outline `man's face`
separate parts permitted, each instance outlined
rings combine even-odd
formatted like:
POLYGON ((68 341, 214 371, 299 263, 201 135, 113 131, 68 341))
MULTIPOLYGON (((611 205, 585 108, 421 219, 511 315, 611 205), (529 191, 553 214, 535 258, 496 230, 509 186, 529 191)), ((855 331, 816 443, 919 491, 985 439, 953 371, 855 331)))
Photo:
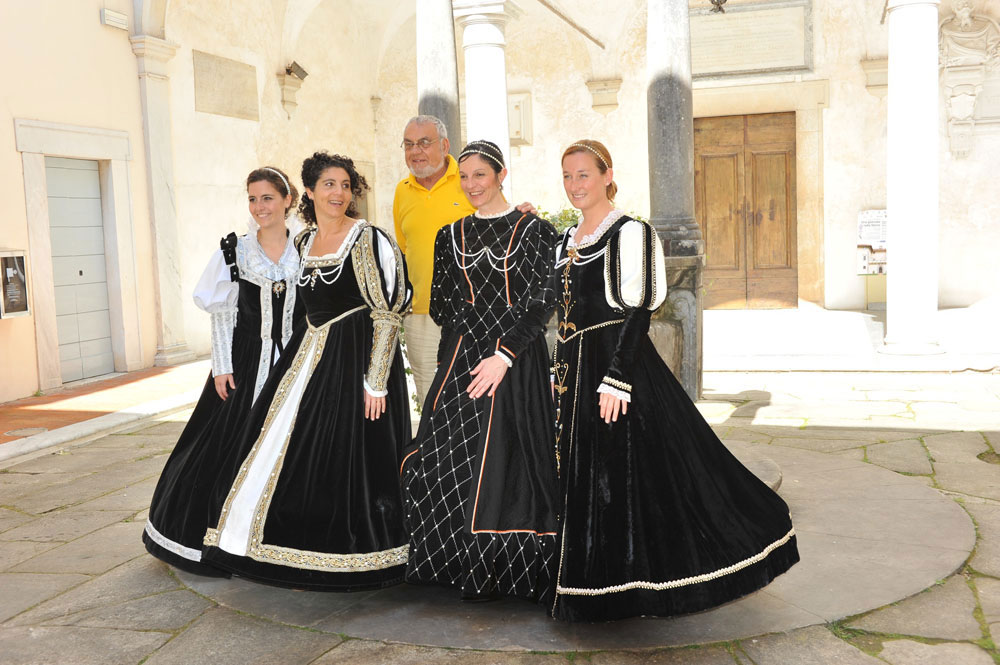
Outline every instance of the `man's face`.
POLYGON ((437 129, 433 123, 412 123, 405 127, 403 145, 406 164, 413 175, 419 178, 427 178, 441 170, 445 165, 445 158, 449 149, 449 143, 447 139, 441 140, 437 129))

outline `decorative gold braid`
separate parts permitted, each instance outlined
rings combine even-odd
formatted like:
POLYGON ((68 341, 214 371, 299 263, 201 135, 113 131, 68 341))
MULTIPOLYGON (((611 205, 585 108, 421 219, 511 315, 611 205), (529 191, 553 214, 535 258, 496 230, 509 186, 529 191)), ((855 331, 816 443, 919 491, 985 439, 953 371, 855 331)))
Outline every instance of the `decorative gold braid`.
POLYGON ((366 380, 368 384, 373 390, 382 391, 386 389, 391 362, 394 356, 400 328, 402 324, 402 316, 398 311, 406 300, 402 258, 397 246, 393 246, 396 263, 397 296, 391 309, 383 294, 381 272, 374 253, 374 229, 366 225, 358 241, 352 249, 352 255, 355 272, 362 297, 371 309, 371 317, 374 323, 371 355, 366 380))
POLYGON ((632 389, 632 385, 622 381, 620 381, 610 377, 605 376, 602 380, 602 383, 606 384, 612 387, 625 392, 631 393, 632 389))

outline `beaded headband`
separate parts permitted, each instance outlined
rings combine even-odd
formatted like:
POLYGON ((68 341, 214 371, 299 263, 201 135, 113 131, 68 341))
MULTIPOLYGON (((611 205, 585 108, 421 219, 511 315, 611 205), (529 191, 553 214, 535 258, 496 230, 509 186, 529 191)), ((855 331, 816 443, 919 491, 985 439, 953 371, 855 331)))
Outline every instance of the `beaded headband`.
POLYGON ((479 141, 472 141, 459 156, 459 161, 466 156, 473 154, 477 154, 482 155, 488 158, 498 165, 501 169, 505 168, 502 159, 502 153, 500 160, 494 155, 484 151, 473 148, 470 146, 479 145, 489 148, 494 147, 489 144, 479 141))
POLYGON ((287 180, 281 172, 273 168, 269 167, 263 167, 262 170, 269 171, 277 175, 285 186, 287 195, 291 195, 291 189, 287 180))
POLYGON ((598 157, 600 161, 605 167, 607 169, 611 168, 607 162, 604 157, 599 151, 592 147, 584 144, 579 143, 575 143, 570 146, 570 148, 581 148, 589 151, 598 157))

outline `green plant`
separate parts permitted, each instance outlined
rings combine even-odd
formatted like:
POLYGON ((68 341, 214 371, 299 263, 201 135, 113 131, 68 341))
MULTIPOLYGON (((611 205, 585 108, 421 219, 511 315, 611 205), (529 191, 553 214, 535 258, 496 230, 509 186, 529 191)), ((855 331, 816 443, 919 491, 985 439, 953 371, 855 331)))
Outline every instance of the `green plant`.
POLYGON ((581 221, 581 214, 578 209, 564 206, 557 211, 553 212, 538 209, 537 214, 540 217, 550 222, 560 234, 581 221))

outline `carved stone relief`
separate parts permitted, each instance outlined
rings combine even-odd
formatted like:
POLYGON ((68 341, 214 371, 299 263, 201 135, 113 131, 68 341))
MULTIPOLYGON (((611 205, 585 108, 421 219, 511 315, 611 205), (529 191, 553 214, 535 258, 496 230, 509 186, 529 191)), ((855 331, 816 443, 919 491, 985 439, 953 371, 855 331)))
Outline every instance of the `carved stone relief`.
POLYGON ((975 134, 985 131, 1000 131, 1000 104, 995 94, 982 95, 984 88, 994 92, 1000 85, 1000 26, 993 18, 973 13, 974 7, 971 0, 959 0, 953 3, 954 15, 941 22, 939 32, 940 64, 945 97, 951 151, 955 157, 964 158, 973 150, 975 134))

